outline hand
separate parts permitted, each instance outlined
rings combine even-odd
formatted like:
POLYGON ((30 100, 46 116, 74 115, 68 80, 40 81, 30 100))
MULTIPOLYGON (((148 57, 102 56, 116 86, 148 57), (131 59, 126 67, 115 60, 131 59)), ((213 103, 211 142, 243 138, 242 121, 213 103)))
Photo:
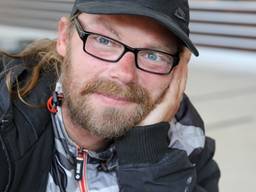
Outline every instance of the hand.
POLYGON ((186 87, 187 76, 188 68, 188 63, 190 59, 191 55, 191 53, 186 47, 183 52, 180 55, 180 61, 178 65, 174 68, 171 74, 172 76, 170 82, 170 84, 166 91, 164 96, 163 96, 162 100, 145 118, 139 125, 142 126, 153 124, 161 122, 169 122, 174 116, 178 110, 180 105, 181 100, 186 87))

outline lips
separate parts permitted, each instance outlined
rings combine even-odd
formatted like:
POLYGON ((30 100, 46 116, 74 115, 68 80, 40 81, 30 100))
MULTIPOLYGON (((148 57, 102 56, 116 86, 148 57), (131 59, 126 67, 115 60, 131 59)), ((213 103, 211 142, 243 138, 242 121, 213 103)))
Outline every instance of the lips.
POLYGON ((97 92, 95 94, 99 95, 100 96, 107 97, 107 98, 119 101, 128 102, 134 102, 132 101, 133 99, 126 97, 119 96, 117 95, 103 93, 97 92))

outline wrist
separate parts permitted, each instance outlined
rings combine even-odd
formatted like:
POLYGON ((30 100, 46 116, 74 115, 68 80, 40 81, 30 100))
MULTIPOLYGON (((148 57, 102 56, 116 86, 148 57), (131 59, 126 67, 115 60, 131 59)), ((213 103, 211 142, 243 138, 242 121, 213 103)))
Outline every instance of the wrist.
POLYGON ((168 149, 169 141, 168 134, 169 126, 170 126, 168 122, 161 122, 156 124, 144 126, 138 126, 130 130, 126 135, 122 137, 117 139, 115 143, 116 143, 117 154, 119 159, 119 164, 143 163, 151 163, 156 162, 165 154, 168 149))

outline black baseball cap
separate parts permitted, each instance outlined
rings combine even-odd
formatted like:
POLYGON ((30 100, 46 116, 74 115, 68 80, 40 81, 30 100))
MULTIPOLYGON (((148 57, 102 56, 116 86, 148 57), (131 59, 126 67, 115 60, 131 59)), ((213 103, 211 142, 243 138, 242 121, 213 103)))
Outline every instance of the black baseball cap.
POLYGON ((190 20, 188 0, 76 0, 73 7, 72 11, 71 16, 75 15, 78 11, 87 13, 92 14, 120 14, 137 15, 149 17, 159 22, 163 25, 175 35, 179 39, 183 42, 186 47, 190 49, 192 53, 196 56, 200 55, 198 51, 195 47, 189 37, 190 30, 189 29, 189 20, 190 20))

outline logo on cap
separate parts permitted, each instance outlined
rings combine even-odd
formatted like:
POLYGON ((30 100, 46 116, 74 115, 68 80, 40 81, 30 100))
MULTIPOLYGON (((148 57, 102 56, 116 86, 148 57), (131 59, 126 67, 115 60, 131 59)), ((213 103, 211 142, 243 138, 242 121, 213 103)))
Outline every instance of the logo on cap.
POLYGON ((177 8, 179 9, 176 9, 174 15, 178 18, 184 21, 186 21, 186 17, 185 19, 186 15, 185 13, 181 8, 177 8))

